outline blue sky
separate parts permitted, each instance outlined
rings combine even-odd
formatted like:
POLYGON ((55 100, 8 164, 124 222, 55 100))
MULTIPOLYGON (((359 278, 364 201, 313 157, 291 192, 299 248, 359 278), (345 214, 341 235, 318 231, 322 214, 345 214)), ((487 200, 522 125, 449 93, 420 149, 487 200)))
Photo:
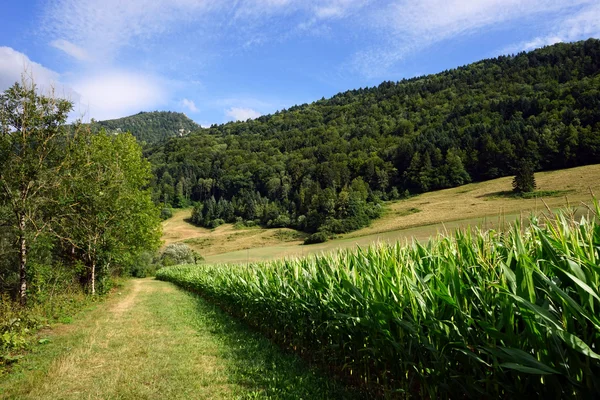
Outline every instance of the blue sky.
POLYGON ((376 85, 385 80, 395 80, 442 71, 485 58, 532 49, 561 41, 573 41, 600 36, 600 1, 594 0, 228 0, 3 0, 0 4, 0 90, 7 89, 25 69, 45 91, 52 86, 59 95, 68 97, 75 102, 74 116, 99 119, 117 118, 142 111, 167 110, 183 112, 202 125, 251 118, 295 105, 313 101, 349 89, 376 85))

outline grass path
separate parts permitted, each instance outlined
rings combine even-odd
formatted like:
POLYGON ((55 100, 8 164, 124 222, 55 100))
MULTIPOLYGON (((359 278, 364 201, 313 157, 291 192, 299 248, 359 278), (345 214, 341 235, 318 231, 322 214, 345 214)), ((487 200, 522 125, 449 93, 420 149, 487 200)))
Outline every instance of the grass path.
POLYGON ((60 326, 42 335, 50 340, 48 344, 40 345, 18 364, 17 369, 0 380, 0 399, 167 399, 286 398, 292 399, 347 398, 349 394, 292 355, 284 354, 264 338, 250 331, 195 295, 184 292, 171 284, 150 279, 128 281, 120 294, 115 294, 92 310, 81 315, 70 325, 60 326))

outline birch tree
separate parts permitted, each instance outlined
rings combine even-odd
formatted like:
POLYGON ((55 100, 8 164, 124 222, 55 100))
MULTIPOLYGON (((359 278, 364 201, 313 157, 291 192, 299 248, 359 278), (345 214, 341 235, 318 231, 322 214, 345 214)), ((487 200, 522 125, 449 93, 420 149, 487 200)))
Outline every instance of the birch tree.
POLYGON ((26 304, 28 277, 28 251, 30 247, 30 241, 47 228, 50 220, 47 210, 53 196, 50 194, 60 186, 61 171, 64 166, 64 148, 68 134, 64 125, 72 108, 71 102, 51 96, 38 95, 34 83, 24 78, 21 83, 17 83, 0 95, 0 203, 10 210, 9 224, 16 234, 15 249, 18 254, 19 296, 21 304, 26 304))

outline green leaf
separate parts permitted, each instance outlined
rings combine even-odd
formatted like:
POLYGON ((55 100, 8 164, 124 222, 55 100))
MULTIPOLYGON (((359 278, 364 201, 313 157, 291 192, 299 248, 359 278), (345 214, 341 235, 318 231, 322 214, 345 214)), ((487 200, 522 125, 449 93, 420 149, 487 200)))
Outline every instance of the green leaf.
POLYGON ((553 331, 553 335, 554 334, 562 339, 568 346, 577 351, 587 356, 595 359, 600 360, 600 355, 596 353, 582 340, 576 336, 568 332, 564 331, 553 331))
POLYGON ((520 372, 532 374, 545 375, 549 375, 554 373, 556 372, 550 372, 536 368, 532 367, 530 367, 515 363, 504 363, 499 365, 502 366, 500 367, 516 370, 520 372))

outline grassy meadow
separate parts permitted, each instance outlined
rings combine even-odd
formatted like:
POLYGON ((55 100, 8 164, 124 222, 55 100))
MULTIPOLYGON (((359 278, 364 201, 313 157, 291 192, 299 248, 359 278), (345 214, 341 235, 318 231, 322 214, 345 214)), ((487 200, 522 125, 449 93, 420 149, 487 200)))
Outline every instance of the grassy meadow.
POLYGON ((561 398, 590 398, 600 393, 597 377, 600 373, 600 320, 597 315, 600 304, 600 209, 597 202, 586 217, 581 218, 568 211, 532 219, 526 228, 517 222, 508 230, 464 231, 408 246, 383 244, 365 249, 345 250, 334 254, 243 265, 208 265, 171 267, 159 271, 157 277, 198 293, 256 328, 283 346, 299 353, 376 396, 438 398, 522 398, 526 396, 561 398))

